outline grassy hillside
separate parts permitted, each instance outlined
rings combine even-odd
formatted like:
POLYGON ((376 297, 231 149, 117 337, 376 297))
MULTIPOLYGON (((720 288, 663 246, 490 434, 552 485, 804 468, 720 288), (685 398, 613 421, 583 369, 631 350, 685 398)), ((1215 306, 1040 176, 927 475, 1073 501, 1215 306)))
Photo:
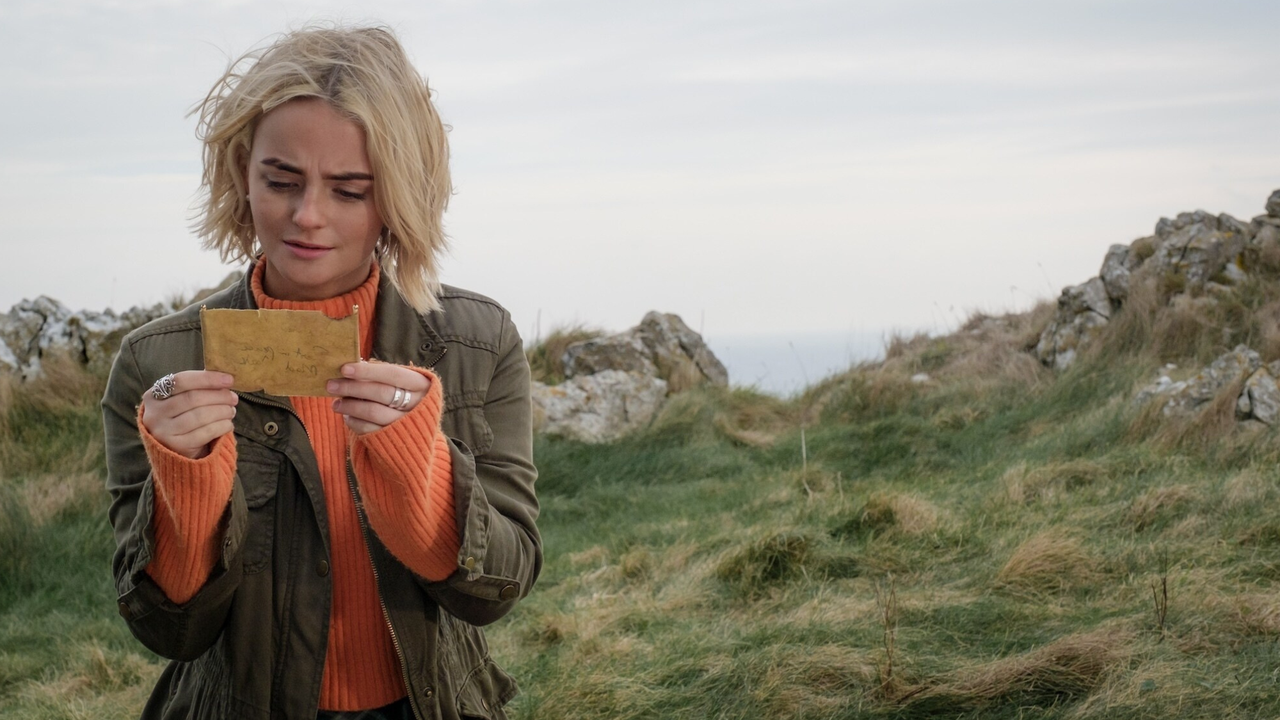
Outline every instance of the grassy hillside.
MULTIPOLYGON (((510 708, 515 718, 1247 718, 1280 716, 1280 513, 1280 438, 1237 430, 1228 396, 1195 418, 1174 422, 1131 404, 1133 393, 1166 361, 1189 367, 1261 330, 1249 305, 1232 317, 1185 318, 1135 300, 1070 371, 1054 376, 1026 353, 1052 308, 1007 318, 976 318, 949 338, 896 339, 883 363, 853 368, 786 402, 740 390, 700 390, 671 399, 650 429, 607 447, 540 438, 536 446, 547 565, 535 593, 489 632, 494 656, 520 680, 523 692, 510 708)), ((0 390, 0 718, 134 718, 161 664, 133 641, 114 611, 96 399, 102 380, 57 367, 55 378, 0 390)), ((1269 361, 1280 347, 1258 347, 1269 361)))

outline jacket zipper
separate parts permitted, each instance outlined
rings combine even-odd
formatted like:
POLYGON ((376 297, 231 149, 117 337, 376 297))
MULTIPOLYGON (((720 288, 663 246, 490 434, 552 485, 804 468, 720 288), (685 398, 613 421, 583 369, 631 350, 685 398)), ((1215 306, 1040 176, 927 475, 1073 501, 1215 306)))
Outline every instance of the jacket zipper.
MULTIPOLYGON (((411 707, 417 720, 425 720, 419 708, 409 681, 404 654, 380 589, 380 576, 370 548, 367 521, 356 488, 349 443, 346 449, 346 473, 349 487, 357 512, 357 518, 365 544, 366 550, 375 579, 375 588, 378 593, 379 602, 384 619, 390 633, 399 662, 403 680, 411 707)), ((309 444, 311 444, 310 435, 301 419, 293 409, 287 405, 256 397, 245 398, 240 392, 236 394, 254 403, 284 410, 294 417, 307 435, 309 444)))
POLYGON ((349 443, 346 452, 346 467, 348 483, 357 512, 357 516, 375 580, 375 586, 378 591, 379 602, 383 616, 390 633, 394 648, 399 659, 402 676, 411 708, 417 720, 425 720, 418 706, 409 678, 404 654, 380 588, 380 575, 371 550, 368 526, 362 502, 358 496, 349 443))
MULTIPOLYGON (((418 705, 408 673, 405 657, 381 590, 379 571, 372 552, 366 515, 358 492, 349 442, 346 449, 346 471, 349 489, 357 512, 357 518, 365 544, 366 551, 374 576, 380 607, 397 655, 410 706, 417 720, 424 720, 424 716, 418 705)), ((434 367, 448 350, 446 345, 427 367, 434 367)))

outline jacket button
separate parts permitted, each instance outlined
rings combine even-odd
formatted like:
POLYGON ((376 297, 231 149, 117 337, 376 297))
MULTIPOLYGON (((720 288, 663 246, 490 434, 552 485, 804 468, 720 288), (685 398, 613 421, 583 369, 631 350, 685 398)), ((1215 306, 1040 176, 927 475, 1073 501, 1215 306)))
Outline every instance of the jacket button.
POLYGON ((327 560, 320 560, 316 566, 316 574, 323 578, 329 574, 330 566, 327 560))
POLYGON ((426 687, 424 691, 424 696, 429 699, 434 696, 434 691, 432 687, 426 687))
POLYGON ((279 427, 277 423, 273 421, 265 423, 263 429, 266 435, 273 437, 277 435, 279 431, 279 427))
POLYGON ((127 621, 131 620, 133 613, 128 604, 124 602, 120 602, 118 605, 119 614, 127 621))
POLYGON ((464 562, 464 565, 467 570, 472 571, 475 569, 476 562, 474 557, 467 557, 464 562))
POLYGON ((502 588, 499 594, 500 600, 507 601, 514 599, 517 594, 517 588, 513 585, 507 585, 502 588))

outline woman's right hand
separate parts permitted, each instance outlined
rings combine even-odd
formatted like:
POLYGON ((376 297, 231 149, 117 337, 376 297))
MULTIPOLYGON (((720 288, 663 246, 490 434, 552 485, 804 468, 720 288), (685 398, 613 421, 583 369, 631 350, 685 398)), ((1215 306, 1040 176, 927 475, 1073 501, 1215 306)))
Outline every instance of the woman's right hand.
POLYGON ((142 423, 153 437, 168 449, 191 459, 199 459, 209 454, 212 441, 232 430, 238 397, 230 388, 234 377, 225 373, 209 371, 184 371, 173 374, 174 388, 172 394, 164 399, 157 399, 150 388, 144 393, 142 423))

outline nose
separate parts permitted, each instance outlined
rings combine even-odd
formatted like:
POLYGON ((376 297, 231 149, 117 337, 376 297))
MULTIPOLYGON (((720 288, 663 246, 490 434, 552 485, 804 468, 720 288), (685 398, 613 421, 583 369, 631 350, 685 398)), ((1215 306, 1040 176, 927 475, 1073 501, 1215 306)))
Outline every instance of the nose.
POLYGON ((295 225, 302 229, 312 229, 322 227, 325 221, 325 217, 323 204, 324 200, 323 190, 314 186, 310 186, 298 195, 293 214, 293 220, 295 225))

